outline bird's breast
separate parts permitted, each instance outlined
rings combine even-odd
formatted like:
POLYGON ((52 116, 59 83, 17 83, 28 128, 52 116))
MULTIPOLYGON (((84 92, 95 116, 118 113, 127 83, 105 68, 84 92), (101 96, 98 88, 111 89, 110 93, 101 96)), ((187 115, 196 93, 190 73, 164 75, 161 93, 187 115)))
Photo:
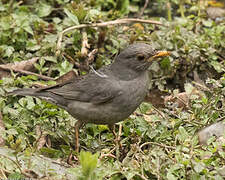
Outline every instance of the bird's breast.
POLYGON ((123 108, 124 111, 127 111, 132 113, 144 100, 147 94, 148 90, 149 81, 149 77, 147 73, 146 73, 141 76, 135 79, 128 81, 121 81, 121 87, 123 87, 123 89, 120 98, 119 96, 114 100, 117 100, 120 108, 123 108))

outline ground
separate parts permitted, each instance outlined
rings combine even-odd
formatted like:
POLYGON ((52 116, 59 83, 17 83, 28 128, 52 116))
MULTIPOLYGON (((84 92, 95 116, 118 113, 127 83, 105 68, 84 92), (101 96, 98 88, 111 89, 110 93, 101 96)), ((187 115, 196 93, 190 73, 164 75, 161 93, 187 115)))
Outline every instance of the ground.
POLYGON ((223 1, 169 1, 155 0, 151 1, 127 0, 98 0, 79 1, 60 0, 38 1, 34 0, 18 1, 10 1, 2 0, 0 4, 0 53, 1 57, 0 74, 0 103, 2 118, 0 118, 0 166, 0 179, 21 179, 25 178, 44 179, 114 179, 134 180, 149 179, 225 179, 224 124, 214 125, 219 121, 224 121, 225 110, 224 106, 225 36, 224 6, 223 1), (145 101, 130 117, 117 125, 116 130, 120 137, 121 147, 114 142, 114 137, 107 126, 88 124, 80 130, 81 153, 74 152, 74 125, 76 120, 65 111, 56 106, 32 97, 25 97, 7 96, 7 92, 23 87, 37 87, 55 84, 77 76, 82 76, 90 71, 90 65, 95 69, 111 63, 117 54, 129 44, 140 41, 152 44, 156 49, 167 50, 171 52, 171 57, 163 58, 160 63, 154 63, 150 68, 149 74, 152 78, 149 87, 149 94, 145 101), (101 23, 125 18, 136 19, 135 22, 93 27, 93 23, 101 23), (199 141, 198 132, 213 123, 216 130, 212 128, 204 134, 200 133, 202 139, 206 136, 205 141, 199 141), (154 20, 159 24, 142 22, 137 19, 154 20), (221 12, 219 17, 208 7, 219 8, 215 12, 221 12), (69 27, 82 25, 89 24, 82 28, 74 28, 69 31, 69 27), (208 138, 207 132, 213 134, 208 138), (18 63, 13 65, 8 63, 18 63), (221 137, 217 138, 218 133, 221 137))

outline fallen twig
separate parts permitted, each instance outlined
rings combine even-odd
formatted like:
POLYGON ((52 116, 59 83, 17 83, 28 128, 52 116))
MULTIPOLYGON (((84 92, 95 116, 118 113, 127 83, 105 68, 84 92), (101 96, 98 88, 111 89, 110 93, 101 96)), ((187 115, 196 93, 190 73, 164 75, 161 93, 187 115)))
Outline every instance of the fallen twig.
POLYGON ((113 153, 116 149, 116 147, 113 148, 113 149, 108 152, 110 153, 105 154, 101 154, 100 158, 98 159, 102 160, 104 157, 109 157, 116 158, 115 154, 114 156, 113 153))
POLYGON ((140 18, 143 14, 145 9, 146 9, 149 2, 149 0, 145 0, 145 4, 144 4, 143 8, 142 8, 140 13, 139 16, 140 18))
POLYGON ((35 73, 29 71, 18 69, 14 67, 5 67, 4 65, 0 65, 0 69, 7 70, 8 71, 12 71, 27 75, 32 75, 36 76, 41 79, 46 80, 53 80, 55 79, 47 76, 46 76, 35 73))
POLYGON ((61 32, 60 32, 57 43, 57 49, 56 54, 59 55, 60 53, 61 46, 62 40, 64 33, 68 32, 72 30, 77 29, 89 27, 102 27, 112 25, 121 24, 125 24, 135 22, 144 23, 160 25, 164 26, 166 26, 161 23, 162 22, 151 20, 136 19, 132 18, 127 18, 123 19, 120 19, 112 21, 110 21, 99 23, 83 24, 78 25, 67 28, 61 32))
POLYGON ((4 176, 0 178, 7 179, 7 177, 5 173, 5 172, 10 174, 10 171, 7 170, 1 167, 0 171, 1 175, 2 176, 4 176))
POLYGON ((28 71, 32 69, 34 67, 34 63, 36 63, 39 58, 40 57, 33 57, 33 58, 26 60, 25 60, 18 62, 3 64, 1 66, 12 68, 15 68, 23 70, 28 70, 28 71))
POLYGON ((102 155, 101 155, 99 159, 101 160, 106 157, 110 157, 116 159, 116 156, 112 154, 104 154, 102 155))
POLYGON ((138 173, 135 175, 138 175, 141 179, 145 180, 149 180, 143 175, 138 173))
POLYGON ((211 90, 207 87, 204 85, 194 81, 191 82, 195 85, 198 86, 199 89, 202 90, 210 92, 212 92, 212 90, 211 90))
MULTIPOLYGON (((34 65, 37 61, 40 58, 38 57, 34 57, 28 60, 25 60, 18 62, 4 64, 0 65, 7 68, 14 68, 22 70, 31 71, 34 69, 34 65)), ((0 79, 4 78, 2 77, 7 77, 11 76, 11 73, 9 71, 2 69, 0 71, 0 79)))
POLYGON ((63 56, 68 59, 69 62, 75 65, 79 68, 80 67, 79 63, 78 63, 69 55, 64 52, 63 51, 62 56, 63 56))
POLYGON ((98 49, 94 49, 88 54, 88 58, 86 60, 88 63, 88 65, 94 61, 94 58, 96 54, 98 51, 98 49))

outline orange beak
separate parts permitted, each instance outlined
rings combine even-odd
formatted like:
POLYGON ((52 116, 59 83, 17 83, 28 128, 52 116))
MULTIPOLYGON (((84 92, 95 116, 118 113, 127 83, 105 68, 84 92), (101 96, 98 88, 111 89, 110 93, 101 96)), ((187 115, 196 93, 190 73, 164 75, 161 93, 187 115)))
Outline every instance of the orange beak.
POLYGON ((153 58, 161 57, 168 56, 172 53, 171 52, 165 51, 159 51, 155 56, 154 54, 153 58))
POLYGON ((172 53, 168 51, 158 51, 156 54, 148 59, 148 62, 150 62, 160 57, 163 57, 168 56, 172 53))

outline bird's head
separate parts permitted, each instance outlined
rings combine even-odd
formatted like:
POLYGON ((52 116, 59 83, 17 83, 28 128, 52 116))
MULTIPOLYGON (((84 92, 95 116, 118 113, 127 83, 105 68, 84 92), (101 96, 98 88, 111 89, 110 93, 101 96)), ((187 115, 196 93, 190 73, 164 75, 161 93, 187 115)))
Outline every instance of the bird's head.
POLYGON ((123 67, 130 68, 136 71, 143 71, 147 70, 150 65, 155 61, 157 61, 161 58, 159 57, 169 56, 170 54, 170 52, 164 51, 156 51, 151 45, 143 43, 137 43, 130 45, 120 53, 117 57, 115 61, 115 63, 121 64, 123 67))

